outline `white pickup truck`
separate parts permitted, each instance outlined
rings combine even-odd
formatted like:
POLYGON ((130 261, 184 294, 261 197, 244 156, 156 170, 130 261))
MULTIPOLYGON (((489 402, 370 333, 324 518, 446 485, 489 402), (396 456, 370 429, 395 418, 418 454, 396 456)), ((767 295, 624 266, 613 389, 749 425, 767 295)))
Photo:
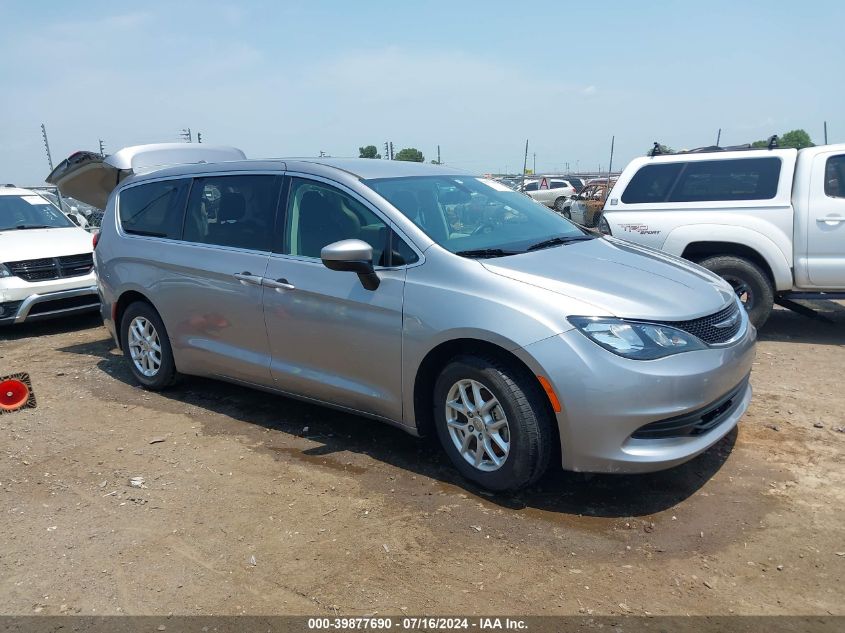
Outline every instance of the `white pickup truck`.
POLYGON ((792 299, 845 298, 845 144, 796 149, 747 149, 727 151, 716 148, 636 158, 626 167, 608 197, 599 226, 603 233, 664 251, 696 262, 728 280, 745 304, 752 322, 759 328, 768 319, 775 301, 790 305, 792 299))

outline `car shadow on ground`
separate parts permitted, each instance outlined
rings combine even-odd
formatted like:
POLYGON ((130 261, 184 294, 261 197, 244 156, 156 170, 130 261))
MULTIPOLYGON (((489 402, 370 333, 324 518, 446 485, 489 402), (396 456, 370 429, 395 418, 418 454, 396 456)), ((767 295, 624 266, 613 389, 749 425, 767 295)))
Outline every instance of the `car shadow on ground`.
POLYGON ((46 320, 29 322, 14 325, 0 326, 0 342, 21 340, 33 337, 60 334, 102 326, 103 321, 98 312, 91 312, 82 314, 46 320))
MULTIPOLYGON (((672 507, 694 494, 720 469, 732 451, 737 436, 736 429, 703 454, 685 464, 666 471, 639 475, 587 475, 562 471, 553 461, 546 475, 531 488, 515 493, 492 494, 463 479, 452 466, 434 438, 416 438, 398 429, 377 421, 290 398, 204 378, 183 377, 178 384, 150 399, 143 400, 143 406, 160 407, 164 410, 186 411, 189 405, 206 411, 212 415, 200 418, 206 435, 251 435, 280 459, 294 459, 367 477, 367 468, 347 467, 348 452, 366 455, 383 464, 438 481, 445 486, 464 490, 503 507, 514 509, 530 508, 563 514, 602 517, 629 517, 653 514, 672 507), (292 446, 293 435, 319 445, 304 449, 292 446), (264 434, 264 429, 288 436, 264 434)), ((142 394, 123 357, 115 352, 111 339, 105 337, 100 341, 64 347, 61 352, 99 356, 98 367, 113 378, 137 390, 139 401, 142 394)), ((384 472, 375 467, 374 480, 384 482, 384 472)))
POLYGON ((794 342, 812 344, 835 345, 845 345, 845 305, 839 302, 824 300, 826 301, 802 301, 798 303, 817 312, 821 318, 811 318, 784 308, 776 307, 768 320, 758 332, 758 336, 761 341, 794 342))

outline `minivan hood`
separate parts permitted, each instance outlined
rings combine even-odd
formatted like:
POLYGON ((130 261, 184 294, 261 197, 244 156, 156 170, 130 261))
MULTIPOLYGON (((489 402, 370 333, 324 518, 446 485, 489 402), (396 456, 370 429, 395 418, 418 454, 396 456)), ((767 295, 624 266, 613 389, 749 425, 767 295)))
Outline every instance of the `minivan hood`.
POLYGON ((92 235, 86 231, 77 227, 34 229, 0 231, 0 263, 88 253, 93 251, 92 235))
POLYGON ((597 238, 517 255, 480 261, 491 272, 594 305, 601 310, 601 314, 583 316, 610 316, 661 321, 689 320, 720 311, 734 296, 731 287, 718 277, 694 264, 660 252, 612 239, 597 238))

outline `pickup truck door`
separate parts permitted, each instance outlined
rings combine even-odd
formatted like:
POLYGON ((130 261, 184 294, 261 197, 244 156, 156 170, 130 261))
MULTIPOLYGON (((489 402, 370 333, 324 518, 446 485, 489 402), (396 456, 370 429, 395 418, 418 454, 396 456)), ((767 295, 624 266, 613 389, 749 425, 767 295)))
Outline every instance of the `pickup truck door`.
POLYGON ((807 252, 808 271, 810 280, 814 286, 826 289, 834 289, 845 288, 845 153, 825 152, 816 156, 812 165, 807 223, 807 233, 808 237, 807 252))

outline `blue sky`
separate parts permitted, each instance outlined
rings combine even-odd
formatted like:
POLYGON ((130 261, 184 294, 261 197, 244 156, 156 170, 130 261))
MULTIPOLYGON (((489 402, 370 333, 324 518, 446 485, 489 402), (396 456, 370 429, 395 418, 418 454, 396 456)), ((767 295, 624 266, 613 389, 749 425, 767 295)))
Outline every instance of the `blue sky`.
POLYGON ((830 142, 845 142, 845 84, 840 77, 845 57, 845 2, 758 1, 550 3, 405 1, 224 2, 220 1, 62 2, 0 0, 0 148, 0 182, 40 184, 48 170, 38 126, 46 122, 55 163, 77 149, 95 149, 101 137, 108 151, 139 143, 176 141, 183 126, 202 131, 204 142, 239 146, 251 157, 316 155, 357 156, 358 146, 393 140, 395 148, 418 147, 431 160, 439 143, 444 161, 474 172, 519 171, 526 137, 541 171, 607 168, 611 134, 616 136, 615 168, 647 150, 655 139, 678 149, 712 144, 721 126, 723 144, 743 143, 802 126, 820 143, 824 119, 828 121, 830 142))

